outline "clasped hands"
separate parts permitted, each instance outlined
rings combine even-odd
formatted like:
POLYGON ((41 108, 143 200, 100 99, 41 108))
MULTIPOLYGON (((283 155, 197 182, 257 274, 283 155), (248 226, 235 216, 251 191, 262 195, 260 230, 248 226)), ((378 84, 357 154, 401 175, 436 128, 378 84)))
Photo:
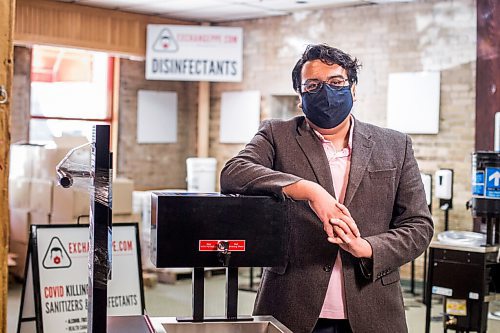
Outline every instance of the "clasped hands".
POLYGON ((327 235, 327 240, 333 244, 337 244, 344 250, 359 258, 371 258, 373 253, 371 245, 364 239, 361 236, 357 226, 349 211, 345 206, 341 204, 321 186, 314 182, 303 179, 299 181, 286 186, 283 189, 284 194, 296 200, 307 200, 311 208, 323 224, 323 227, 327 235))
POLYGON ((311 208, 322 222, 324 231, 326 232, 328 242, 339 245, 344 250, 359 258, 372 258, 372 249, 370 244, 362 237, 358 228, 348 209, 329 194, 324 188, 323 192, 309 200, 309 204, 311 208))

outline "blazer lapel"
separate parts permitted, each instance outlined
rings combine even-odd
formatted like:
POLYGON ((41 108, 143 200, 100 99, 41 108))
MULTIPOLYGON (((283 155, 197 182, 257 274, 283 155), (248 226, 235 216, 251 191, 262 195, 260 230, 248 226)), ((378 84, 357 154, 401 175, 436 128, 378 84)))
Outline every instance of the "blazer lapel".
POLYGON ((300 147, 307 158, 319 184, 328 191, 331 195, 335 196, 331 174, 328 161, 321 143, 313 131, 309 126, 304 117, 302 124, 299 125, 296 139, 300 147))
POLYGON ((361 181, 369 163, 371 156, 374 142, 370 138, 370 134, 365 125, 355 119, 353 136, 351 162, 348 183, 344 203, 345 207, 349 205, 361 181))

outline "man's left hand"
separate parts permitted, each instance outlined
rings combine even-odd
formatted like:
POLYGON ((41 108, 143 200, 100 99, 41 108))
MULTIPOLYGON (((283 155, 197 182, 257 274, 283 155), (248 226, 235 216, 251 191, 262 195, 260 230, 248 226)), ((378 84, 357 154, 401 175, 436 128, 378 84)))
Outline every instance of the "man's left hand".
POLYGON ((336 218, 329 220, 333 227, 334 233, 334 237, 328 237, 328 241, 339 246, 344 250, 359 258, 371 258, 373 253, 371 246, 367 241, 360 236, 359 232, 353 233, 352 230, 357 230, 356 223, 352 218, 349 211, 344 205, 337 203, 337 207, 341 210, 344 215, 340 218, 336 218))

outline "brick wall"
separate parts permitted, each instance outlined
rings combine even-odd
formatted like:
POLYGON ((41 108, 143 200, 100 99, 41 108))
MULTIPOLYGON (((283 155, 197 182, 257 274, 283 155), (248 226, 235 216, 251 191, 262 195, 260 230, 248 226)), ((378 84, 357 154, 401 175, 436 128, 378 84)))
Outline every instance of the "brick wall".
MULTIPOLYGON (((465 203, 470 197, 470 155, 474 148, 476 29, 476 2, 472 0, 434 1, 429 0, 411 3, 387 4, 304 12, 282 17, 236 22, 227 25, 244 27, 244 82, 236 84, 212 84, 210 147, 210 155, 217 157, 219 171, 226 160, 238 152, 244 145, 224 144, 219 143, 220 95, 222 91, 239 90, 260 90, 262 94, 262 119, 268 118, 272 111, 272 101, 275 95, 293 95, 291 84, 291 69, 308 43, 326 43, 344 50, 359 59, 363 65, 360 73, 354 114, 361 120, 385 127, 386 118, 388 74, 396 72, 441 71, 440 129, 438 135, 412 135, 415 153, 422 171, 433 174, 439 168, 451 168, 455 170, 454 196, 454 207, 450 214, 450 228, 472 230, 471 214, 465 209, 465 203)), ((438 203, 435 198, 433 203, 436 232, 443 231, 443 212, 437 209, 438 203)))
POLYGON ((145 79, 145 65, 143 61, 135 61, 123 59, 120 62, 120 83, 118 140, 118 162, 117 171, 118 175, 124 176, 134 179, 136 189, 186 188, 186 158, 196 155, 196 140, 197 84, 189 82, 157 81, 149 81, 145 79), (178 95, 178 134, 177 143, 167 144, 138 144, 136 131, 137 125, 137 90, 176 91, 178 95))
POLYGON ((31 48, 29 48, 18 46, 14 46, 14 74, 12 91, 11 118, 11 143, 23 142, 27 142, 29 134, 30 95, 31 48))

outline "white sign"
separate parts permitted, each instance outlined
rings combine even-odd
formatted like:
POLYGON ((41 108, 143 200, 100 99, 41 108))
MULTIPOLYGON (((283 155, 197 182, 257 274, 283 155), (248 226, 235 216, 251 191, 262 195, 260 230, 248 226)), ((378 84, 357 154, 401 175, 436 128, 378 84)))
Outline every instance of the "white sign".
POLYGON ((137 120, 137 141, 139 144, 150 143, 173 143, 177 142, 177 120, 178 116, 177 105, 177 92, 160 91, 138 90, 138 97, 137 120))
POLYGON ((440 81, 440 72, 409 72, 407 73, 389 73, 388 88, 387 113, 387 127, 406 133, 413 134, 437 134, 439 130, 440 81))
MULTIPOLYGON (((19 332, 24 333, 32 332, 34 319, 39 325, 41 320, 44 333, 57 332, 87 333, 88 297, 88 271, 89 231, 88 226, 73 226, 44 227, 36 227, 36 259, 31 248, 27 262, 35 261, 35 265, 28 267, 27 281, 23 291, 23 297, 21 325, 19 332), (36 314, 33 319, 33 303, 35 301, 36 314), (33 300, 34 290, 37 297, 33 300)), ((107 311, 108 315, 139 315, 143 313, 143 298, 140 265, 137 238, 137 225, 133 224, 113 225, 112 242, 112 271, 113 279, 108 282, 108 298, 107 311)))
POLYGON ((453 290, 449 288, 447 288, 436 286, 432 286, 432 293, 434 294, 451 297, 453 294, 453 290))
POLYGON ((248 143, 254 136, 258 130, 260 121, 260 110, 261 96, 259 91, 238 91, 234 92, 223 92, 221 95, 220 140, 221 143, 248 143))
POLYGON ((146 58, 146 80, 202 81, 223 82, 240 82, 242 78, 242 28, 174 25, 148 25, 147 29, 146 58))

